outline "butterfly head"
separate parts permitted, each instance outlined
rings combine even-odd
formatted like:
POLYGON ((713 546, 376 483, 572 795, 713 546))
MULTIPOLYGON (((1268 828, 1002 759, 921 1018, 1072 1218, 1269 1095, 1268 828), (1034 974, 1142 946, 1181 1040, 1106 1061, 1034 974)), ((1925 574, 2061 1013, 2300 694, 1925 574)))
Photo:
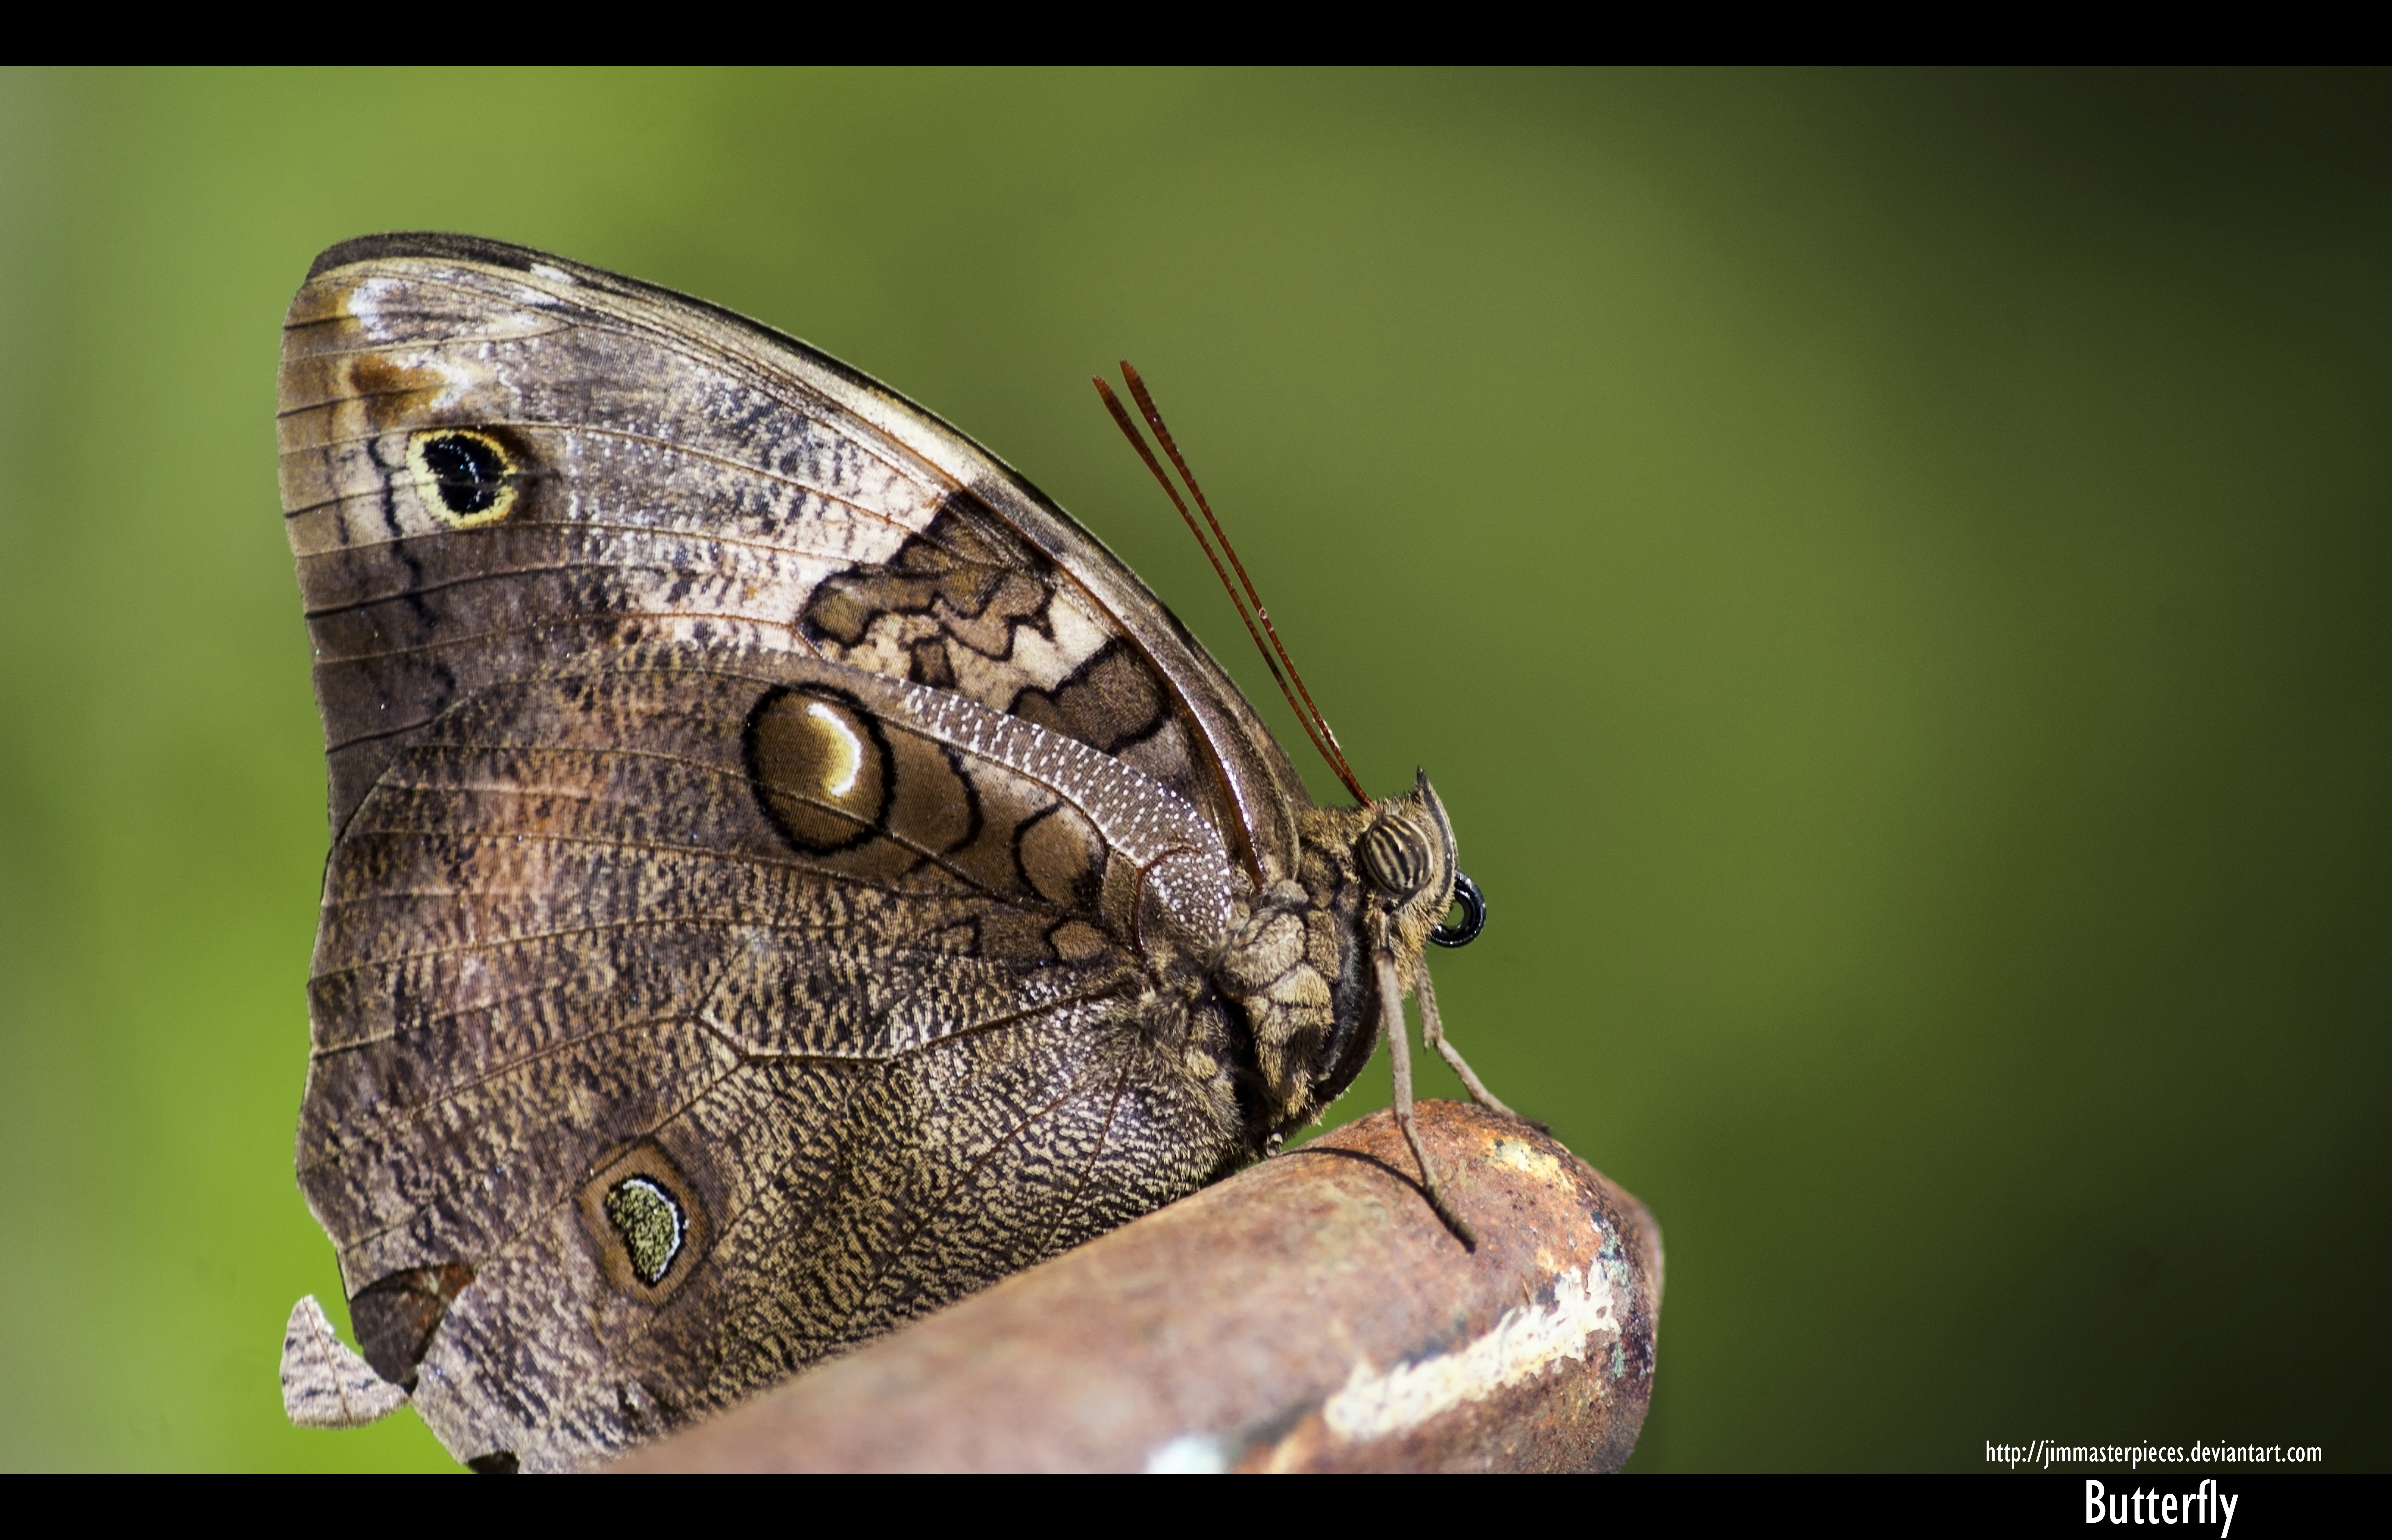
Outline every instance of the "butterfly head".
POLYGON ((1357 862, 1379 902, 1385 906, 1390 930, 1403 954, 1416 959, 1428 941, 1450 947, 1464 945, 1484 926, 1485 905, 1475 883, 1461 871, 1451 823, 1424 770, 1410 795, 1375 801, 1371 807, 1376 817, 1357 842, 1357 862), (1448 923, 1449 913, 1458 907, 1463 912, 1457 923, 1448 923))

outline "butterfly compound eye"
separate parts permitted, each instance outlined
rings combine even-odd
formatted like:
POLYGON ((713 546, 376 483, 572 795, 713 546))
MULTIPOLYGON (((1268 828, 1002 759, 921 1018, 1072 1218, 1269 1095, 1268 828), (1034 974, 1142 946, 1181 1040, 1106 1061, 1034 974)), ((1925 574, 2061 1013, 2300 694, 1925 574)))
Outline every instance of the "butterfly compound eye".
POLYGON ((1476 883, 1465 874, 1456 871, 1451 906, 1463 911, 1458 922, 1450 919, 1431 931, 1430 940, 1438 946, 1450 948, 1465 946, 1481 933, 1486 922, 1487 907, 1483 895, 1476 883))
POLYGON ((1372 882, 1389 895, 1402 900, 1419 892, 1428 881, 1432 864, 1430 849, 1421 832, 1401 817, 1386 817, 1369 828, 1358 843, 1358 857, 1364 871, 1372 882))

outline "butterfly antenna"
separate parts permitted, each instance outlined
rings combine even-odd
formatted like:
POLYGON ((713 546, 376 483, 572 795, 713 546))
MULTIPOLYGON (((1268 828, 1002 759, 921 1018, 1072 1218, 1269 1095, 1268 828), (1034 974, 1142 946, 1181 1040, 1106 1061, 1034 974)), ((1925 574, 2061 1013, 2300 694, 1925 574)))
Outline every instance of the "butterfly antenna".
POLYGON ((1102 377, 1093 377, 1093 383, 1116 423, 1166 493, 1207 556, 1282 693, 1306 727, 1308 738, 1314 737, 1313 727, 1264 643, 1253 619, 1213 547, 1118 398, 1102 377))
POLYGON ((1187 484, 1240 581, 1232 582, 1229 571, 1112 388, 1101 376, 1092 380, 1114 420, 1157 480, 1205 553, 1276 683, 1315 749, 1358 802, 1366 805, 1372 801, 1359 785, 1319 708, 1314 704, 1241 562, 1186 464, 1136 370, 1124 359, 1124 375, 1145 415, 1187 484))
POLYGON ((1358 801, 1366 804, 1372 800, 1362 791, 1325 717, 1310 695, 1290 654, 1279 635, 1254 586, 1212 510, 1138 372, 1127 360, 1121 360, 1124 378, 1147 420, 1193 496, 1215 537, 1218 540, 1259 620, 1263 631, 1303 699, 1303 705, 1328 746, 1327 754, 1341 779, 1358 801))

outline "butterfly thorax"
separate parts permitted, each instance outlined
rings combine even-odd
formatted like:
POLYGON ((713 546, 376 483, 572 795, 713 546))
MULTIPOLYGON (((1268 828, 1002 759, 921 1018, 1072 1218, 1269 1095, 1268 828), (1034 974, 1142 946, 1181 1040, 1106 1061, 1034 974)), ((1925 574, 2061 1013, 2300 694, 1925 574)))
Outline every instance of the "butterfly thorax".
POLYGON ((1430 931, 1446 907, 1456 868, 1450 828, 1424 777, 1412 793, 1361 808, 1306 809, 1297 816, 1302 853, 1299 876, 1271 885, 1236 928, 1215 971, 1225 992, 1243 1010, 1250 1027, 1260 1091, 1251 1126, 1268 1145, 1312 1121, 1351 1085, 1378 1046, 1385 1012, 1372 963, 1374 948, 1389 950, 1399 980, 1417 974, 1430 931))

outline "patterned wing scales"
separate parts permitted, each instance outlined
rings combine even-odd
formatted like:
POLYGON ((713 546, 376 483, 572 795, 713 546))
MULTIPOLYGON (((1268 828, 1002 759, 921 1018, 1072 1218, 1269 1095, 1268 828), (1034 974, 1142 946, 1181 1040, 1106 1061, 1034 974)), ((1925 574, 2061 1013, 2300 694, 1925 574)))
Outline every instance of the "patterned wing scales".
POLYGON ((299 1142, 302 1185, 338 1246, 362 1347, 461 1455, 507 1450, 531 1467, 573 1465, 649 1435, 1189 1190, 1242 1154, 1242 1119, 1216 1020, 1157 998, 1156 949, 1216 939, 1241 881, 1212 823, 1167 788, 1072 739, 947 692, 778 651, 734 653, 663 642, 484 686, 410 735, 352 816, 330 865, 312 995, 316 1043, 299 1142))
POLYGON ((1290 868, 1301 783, 1224 674, 1129 572, 999 462, 919 409, 797 342, 684 297, 525 250, 450 236, 371 237, 325 253, 286 320, 280 424, 284 508, 315 644, 337 836, 383 771, 444 709, 491 684, 644 640, 796 652, 950 690, 1118 755, 1203 813, 1258 880, 1290 868))

